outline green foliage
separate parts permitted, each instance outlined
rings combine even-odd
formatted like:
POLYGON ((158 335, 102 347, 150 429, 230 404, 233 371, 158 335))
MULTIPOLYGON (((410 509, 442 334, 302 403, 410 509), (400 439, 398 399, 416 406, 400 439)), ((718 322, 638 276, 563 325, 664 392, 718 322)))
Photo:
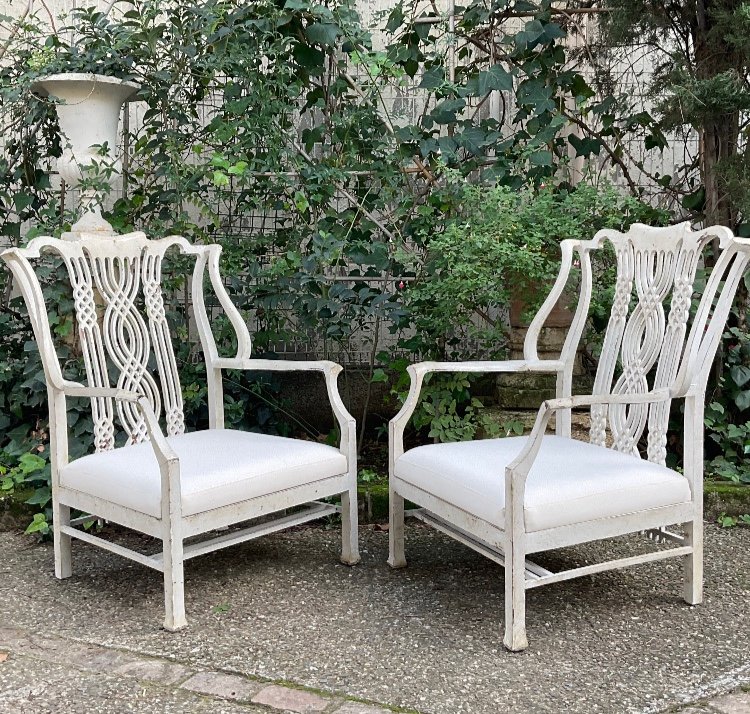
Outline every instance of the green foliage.
POLYGON ((607 184, 596 187, 584 183, 574 188, 546 186, 536 189, 528 185, 516 190, 506 186, 479 185, 457 180, 455 184, 457 215, 446 222, 445 229, 426 243, 425 251, 414 259, 415 277, 404 293, 405 306, 412 315, 416 334, 404 344, 428 358, 454 358, 476 353, 497 356, 504 353, 507 324, 502 316, 514 298, 523 298, 531 309, 536 308, 546 296, 560 266, 560 241, 567 239, 589 239, 601 228, 624 229, 633 222, 664 223, 667 215, 607 184))
POLYGON ((367 468, 361 468, 358 473, 358 481, 365 484, 382 483, 387 483, 388 479, 387 475, 379 473, 380 472, 367 468))
POLYGON ((731 516, 724 514, 722 514, 717 521, 722 528, 731 528, 740 525, 750 526, 750 514, 744 514, 737 516, 731 516))
MULTIPOLYGON (((465 343, 496 356, 504 353, 505 327, 498 315, 508 303, 508 282, 520 274, 544 284, 556 269, 561 239, 587 237, 604 225, 620 227, 633 220, 661 221, 661 216, 608 187, 570 189, 568 165, 571 154, 623 166, 623 147, 629 136, 648 136, 655 147, 664 141, 645 112, 609 98, 600 99, 568 59, 565 27, 548 2, 466 3, 457 28, 460 41, 452 71, 447 60, 444 23, 418 24, 413 2, 399 3, 384 20, 394 39, 386 51, 375 51, 351 0, 221 1, 140 0, 116 6, 110 16, 84 7, 54 30, 43 14, 29 16, 12 39, 0 71, 0 114, 5 152, 0 159, 0 237, 13 246, 41 233, 60 234, 73 217, 52 186, 50 167, 63 148, 52 103, 34 96, 30 86, 42 75, 59 71, 94 71, 138 81, 143 122, 128 132, 124 195, 110 202, 106 217, 120 233, 143 226, 154 237, 178 233, 198 242, 215 241, 223 245, 222 267, 232 299, 255 326, 255 352, 270 355, 283 342, 303 343, 318 357, 345 358, 353 338, 365 346, 373 382, 387 377, 386 365, 403 374, 378 344, 379 326, 388 325, 411 358, 456 356, 465 343), (425 112, 399 116, 383 96, 408 92, 417 84, 426 93, 425 112), (496 91, 502 91, 501 118, 482 110, 496 91), (535 12, 518 26, 517 12, 535 12)), ((0 440, 12 460, 45 444, 46 397, 42 372, 21 301, 12 299, 7 271, 0 278, 0 429, 18 436, 0 440)), ((237 372, 225 379, 227 426, 316 432, 281 400, 277 378, 237 372)), ((165 269, 169 317, 176 339, 189 429, 207 423, 205 376, 186 310, 187 261, 174 258, 165 269)), ((494 425, 469 389, 472 380, 431 381, 419 425, 438 439, 516 431, 517 424, 494 425)), ((65 373, 78 378, 82 370, 68 293, 58 285, 59 266, 48 265, 41 277, 65 373)), ((88 404, 70 401, 71 458, 84 454, 92 442, 88 404)), ((33 473, 38 532, 48 523, 44 470, 33 473)), ((231 329, 215 310, 214 331, 222 352, 232 352, 231 329)))
MULTIPOLYGON (((604 60, 601 71, 606 74, 605 66, 618 66, 609 60, 612 55, 622 57, 635 44, 647 52, 654 69, 646 81, 646 92, 656 100, 653 119, 654 133, 662 133, 676 129, 686 134, 689 128, 697 130, 700 136, 698 162, 676 167, 675 176, 666 177, 664 185, 682 196, 693 193, 700 187, 704 190, 705 201, 683 204, 686 209, 705 216, 708 224, 719 223, 735 228, 750 221, 746 208, 748 204, 748 184, 740 181, 722 181, 722 177, 738 173, 737 157, 744 153, 750 121, 750 91, 747 80, 750 73, 750 43, 747 38, 750 27, 750 7, 745 0, 724 0, 714 3, 655 3, 650 0, 607 0, 604 4, 611 11, 602 15, 602 46, 596 54, 604 60), (700 167, 699 186, 695 185, 695 170, 700 167)), ((657 143, 646 144, 646 149, 664 148, 657 143)))
POLYGON ((750 484, 750 395, 750 333, 733 326, 724 335, 724 345, 725 365, 717 384, 713 400, 707 406, 705 418, 709 439, 714 445, 711 450, 715 454, 706 467, 709 474, 740 484, 750 484))

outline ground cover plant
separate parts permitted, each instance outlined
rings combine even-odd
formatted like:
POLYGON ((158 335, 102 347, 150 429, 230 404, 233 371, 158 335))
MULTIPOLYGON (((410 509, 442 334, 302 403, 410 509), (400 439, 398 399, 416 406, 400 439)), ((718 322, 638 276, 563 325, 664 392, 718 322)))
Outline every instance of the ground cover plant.
MULTIPOLYGON (((281 343, 298 342, 313 354, 360 366, 345 376, 368 393, 359 419, 361 446, 377 435, 369 392, 374 382, 387 381, 396 401, 403 392, 405 365, 418 359, 506 355, 508 278, 522 270, 543 284, 556 269, 556 244, 565 237, 588 237, 599 227, 714 215, 700 192, 706 179, 689 166, 673 176, 653 176, 647 202, 628 152, 635 142, 658 154, 675 122, 607 83, 604 73, 585 73, 570 39, 579 36, 574 4, 567 15, 549 2, 468 1, 453 26, 433 8, 402 1, 375 22, 387 38, 386 49, 377 49, 351 0, 222 1, 141 0, 116 3, 109 14, 85 7, 54 23, 44 12, 0 20, 8 30, 0 55, 0 117, 4 146, 0 161, 0 240, 15 246, 43 233, 59 234, 72 221, 72 207, 54 181, 54 160, 63 149, 52 104, 35 96, 30 87, 41 76, 59 70, 98 71, 139 82, 140 119, 125 127, 125 165, 121 186, 109 197, 107 217, 119 232, 145 227, 153 237, 179 232, 192 240, 221 242, 231 295, 254 326, 256 352, 273 356, 281 343)), ((31 528, 44 532, 48 494, 46 460, 46 390, 24 309, 4 270, 0 274, 0 489, 19 494, 40 511, 31 528)), ((742 465, 750 413, 747 350, 747 303, 737 304, 707 419, 711 433, 710 472, 731 480, 748 480, 742 465)), ((282 398, 278 381, 237 374, 227 380, 227 423, 243 427, 304 430, 316 439, 319 430, 282 398)), ((468 438, 480 430, 493 434, 482 400, 471 396, 471 383, 434 382, 417 425, 438 438, 468 438)), ((69 297, 55 282, 57 266, 49 265, 44 280, 54 329, 66 367, 74 373, 80 366, 69 297)), ((188 328, 177 334, 188 423, 199 427, 205 419, 205 385, 196 363, 194 337, 188 328)), ((177 262, 168 276, 173 324, 184 324, 187 265, 177 262)), ((721 195, 732 196, 734 209, 724 216, 740 232, 745 230, 744 190, 728 168, 721 195)), ((86 451, 92 426, 82 403, 71 408, 75 431, 71 457, 86 451)), ((713 32, 731 34, 740 93, 748 77, 743 45, 724 21, 713 32)), ((699 128, 716 117, 694 111, 691 119, 699 128)), ((228 346, 222 319, 216 314, 217 341, 228 346)), ((739 148, 744 104, 737 100, 739 148)))

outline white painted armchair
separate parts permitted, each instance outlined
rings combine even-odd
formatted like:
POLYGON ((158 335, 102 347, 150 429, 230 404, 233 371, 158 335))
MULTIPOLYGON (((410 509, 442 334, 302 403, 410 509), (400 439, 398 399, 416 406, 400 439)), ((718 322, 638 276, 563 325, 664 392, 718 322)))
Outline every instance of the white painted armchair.
POLYGON ((143 232, 118 237, 83 235, 80 240, 33 239, 25 249, 9 249, 0 254, 12 270, 25 299, 44 367, 49 397, 55 574, 59 579, 71 576, 71 538, 79 538, 164 573, 167 630, 185 627, 183 560, 330 514, 340 509, 319 499, 340 495, 342 518, 342 562, 358 563, 355 422, 342 403, 336 384, 341 367, 329 361, 303 362, 251 359, 251 335, 224 288, 219 271, 220 245, 195 246, 179 236, 150 241, 143 232), (222 369, 242 370, 312 370, 322 372, 341 436, 339 448, 302 440, 224 429, 222 369), (192 285, 193 311, 206 363, 209 406, 209 430, 185 433, 182 393, 160 285, 163 260, 169 248, 195 257, 192 285), (71 285, 88 386, 64 379, 54 347, 42 291, 31 262, 47 252, 60 256, 66 265, 71 285), (77 528, 86 518, 71 521, 71 508, 106 519, 162 540, 163 552, 149 557, 77 528), (89 398, 93 412, 95 453, 69 462, 66 405, 68 398, 89 398), (236 357, 222 357, 218 354, 204 300, 204 280, 206 268, 215 293, 239 340, 236 357), (187 538, 287 509, 293 511, 245 528, 186 545, 187 538), (126 446, 115 445, 117 424, 126 434, 126 446), (165 433, 159 424, 163 404, 165 433))
POLYGON ((561 273, 531 325, 524 344, 524 360, 502 362, 422 363, 410 366, 411 389, 400 413, 390 422, 390 566, 404 567, 404 498, 420 507, 408 512, 505 567, 505 646, 512 651, 528 647, 525 624, 525 590, 593 573, 679 556, 684 561, 684 599, 692 605, 702 601, 702 537, 703 419, 706 382, 734 295, 750 257, 750 241, 734 238, 728 228, 716 227, 695 232, 686 223, 661 229, 636 224, 625 234, 604 229, 590 241, 563 241, 561 273), (436 372, 539 372, 557 375, 557 398, 542 403, 530 436, 420 446, 404 452, 403 431, 416 407, 425 375, 436 372), (592 292, 591 253, 602 250, 607 239, 616 252, 617 278, 613 304, 591 396, 571 396, 575 354, 587 318, 592 292), (673 547, 554 573, 526 559, 535 552, 641 531, 671 543, 673 547), (545 321, 564 289, 575 257, 581 265, 581 285, 577 308, 559 360, 539 360, 536 341, 545 321), (684 400, 684 473, 666 468, 666 435, 672 399, 684 400), (718 238, 722 247, 688 331, 691 304, 702 253, 713 238, 718 238), (590 443, 571 439, 571 408, 591 408, 590 443), (556 434, 546 434, 548 419, 556 414, 556 434), (647 460, 639 454, 645 430, 647 460), (667 528, 684 523, 684 536, 667 528))

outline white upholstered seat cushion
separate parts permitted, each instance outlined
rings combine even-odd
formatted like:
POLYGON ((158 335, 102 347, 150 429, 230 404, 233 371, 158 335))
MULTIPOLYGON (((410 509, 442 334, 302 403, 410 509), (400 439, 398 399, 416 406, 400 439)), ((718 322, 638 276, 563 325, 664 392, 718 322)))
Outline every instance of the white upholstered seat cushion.
MULTIPOLYGON (((314 482, 347 472, 347 458, 335 448, 314 442, 235 430, 213 429, 168 437, 167 441, 179 457, 183 516, 192 515, 282 490, 314 482)), ((147 442, 81 457, 60 469, 61 486, 87 493, 156 517, 161 515, 161 484, 159 468, 152 446, 147 442)))
MULTIPOLYGON (((665 467, 611 449, 572 439, 550 435, 544 437, 540 450, 527 478, 524 505, 526 531, 530 532, 688 502, 692 499, 689 484, 683 476, 665 467)), ((527 437, 504 438, 428 445, 409 450, 395 461, 394 476, 502 529, 504 524, 505 468, 522 450, 527 437)))

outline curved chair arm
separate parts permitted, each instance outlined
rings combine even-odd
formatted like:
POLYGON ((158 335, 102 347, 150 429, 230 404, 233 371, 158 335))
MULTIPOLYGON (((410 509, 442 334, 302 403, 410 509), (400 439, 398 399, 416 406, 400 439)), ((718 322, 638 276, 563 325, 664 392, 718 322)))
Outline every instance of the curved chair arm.
POLYGON ((65 380, 63 392, 66 396, 86 398, 108 398, 135 403, 143 416, 153 449, 159 465, 161 477, 162 503, 162 517, 166 519, 169 515, 173 517, 181 515, 181 489, 179 477, 179 458, 167 441, 161 429, 151 403, 144 397, 135 392, 114 388, 89 387, 65 380), (164 509, 168 504, 168 510, 164 509))
POLYGON ((401 409, 389 422, 389 447, 391 470, 396 459, 403 454, 403 434, 406 426, 418 405, 423 381, 425 376, 432 373, 520 373, 524 372, 559 373, 564 367, 564 362, 556 360, 507 360, 503 361, 432 362, 428 361, 410 365, 407 370, 411 378, 410 390, 401 409))
POLYGON ((518 455, 506 468, 506 488, 511 485, 516 495, 522 497, 526 479, 540 448, 550 416, 556 411, 583 406, 610 404, 648 404, 668 401, 675 397, 674 391, 666 388, 639 394, 621 394, 583 395, 554 399, 543 402, 539 409, 532 431, 524 447, 518 455))
POLYGON ((323 372, 329 401, 341 433, 340 450, 350 461, 356 453, 356 423, 354 418, 348 411, 341 398, 337 385, 338 376, 343 370, 342 366, 330 360, 304 361, 240 358, 218 358, 213 361, 212 365, 221 369, 229 369, 288 372, 297 371, 308 371, 323 372))

